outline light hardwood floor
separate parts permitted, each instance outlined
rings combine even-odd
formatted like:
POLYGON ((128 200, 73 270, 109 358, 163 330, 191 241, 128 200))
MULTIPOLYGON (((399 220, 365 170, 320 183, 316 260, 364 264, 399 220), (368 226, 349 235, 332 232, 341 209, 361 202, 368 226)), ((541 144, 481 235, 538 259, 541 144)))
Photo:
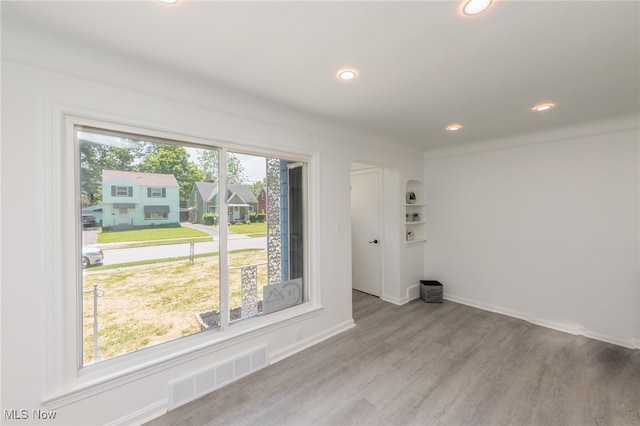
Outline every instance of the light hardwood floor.
POLYGON ((170 412, 148 425, 353 425, 632 425, 640 425, 640 352, 532 325, 527 322, 446 301, 442 304, 427 304, 418 299, 400 307, 359 292, 353 292, 353 312, 357 327, 308 349, 170 412))

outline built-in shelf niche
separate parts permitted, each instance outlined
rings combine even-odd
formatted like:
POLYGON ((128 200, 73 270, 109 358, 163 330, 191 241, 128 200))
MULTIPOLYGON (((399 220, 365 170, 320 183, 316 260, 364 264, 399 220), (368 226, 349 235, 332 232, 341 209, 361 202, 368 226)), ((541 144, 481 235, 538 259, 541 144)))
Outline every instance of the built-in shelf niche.
POLYGON ((404 223, 405 231, 405 245, 417 245, 422 244, 426 241, 425 230, 426 221, 425 214, 425 203, 422 185, 421 181, 413 180, 409 180, 406 185, 404 211, 405 209, 405 219, 404 223))

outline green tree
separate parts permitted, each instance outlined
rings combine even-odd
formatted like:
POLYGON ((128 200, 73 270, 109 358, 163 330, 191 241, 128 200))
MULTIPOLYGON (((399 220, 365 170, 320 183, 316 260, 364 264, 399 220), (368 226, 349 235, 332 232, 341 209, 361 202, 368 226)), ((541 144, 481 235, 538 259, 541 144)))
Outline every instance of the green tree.
POLYGON ((114 170, 131 171, 137 158, 141 153, 141 149, 139 141, 125 140, 123 145, 132 147, 130 148, 119 147, 96 142, 92 142, 85 139, 80 139, 80 159, 81 177, 80 175, 82 197, 84 205, 92 205, 102 203, 102 169, 114 170))
MULTIPOLYGON (((219 174, 218 165, 218 150, 201 150, 198 155, 198 163, 203 176, 203 179, 208 182, 217 182, 219 174)), ((242 184, 247 180, 242 163, 232 152, 227 155, 228 183, 233 184, 242 184)))
POLYGON ((257 197, 263 187, 266 187, 266 177, 261 181, 255 182, 250 185, 250 188, 253 194, 257 197))
POLYGON ((145 149, 146 154, 138 167, 138 171, 153 173, 172 174, 176 179, 180 187, 180 203, 183 207, 187 205, 194 183, 203 179, 203 174, 196 164, 189 161, 189 155, 183 146, 167 144, 150 144, 146 143, 145 149))

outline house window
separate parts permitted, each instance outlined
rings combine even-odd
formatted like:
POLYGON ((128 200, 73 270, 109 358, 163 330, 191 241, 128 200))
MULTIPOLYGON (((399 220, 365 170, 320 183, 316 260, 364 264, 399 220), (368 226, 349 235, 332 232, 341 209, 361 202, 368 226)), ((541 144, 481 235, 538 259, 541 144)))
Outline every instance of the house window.
POLYGON ((132 197, 133 195, 133 187, 131 186, 111 186, 111 195, 115 197, 132 197))
POLYGON ((166 188, 147 188, 147 197, 150 198, 166 198, 166 188))
POLYGON ((167 219, 168 217, 168 213, 164 212, 165 213, 160 213, 154 212, 152 213, 145 213, 145 218, 146 220, 163 219, 167 219))
POLYGON ((203 333, 213 333, 217 336, 235 336, 233 326, 244 321, 259 321, 262 317, 309 301, 307 215, 307 163, 296 157, 248 155, 169 138, 156 139, 137 131, 123 133, 107 129, 76 125, 74 132, 79 161, 77 200, 91 200, 103 208, 103 232, 83 229, 79 218, 76 229, 81 242, 77 255, 80 273, 78 287, 69 287, 82 301, 77 318, 77 327, 82 330, 76 343, 81 354, 80 368, 89 368, 97 362, 117 363, 124 357, 136 357, 137 352, 203 333), (257 202, 247 178, 249 172, 267 180, 266 217, 249 225, 245 223, 257 202), (208 212, 230 211, 230 217, 217 217, 202 230, 180 225, 179 212, 186 209, 202 217, 203 199, 208 212), (228 165, 227 181, 219 182, 218 170, 228 165), (116 204, 111 198, 125 195, 133 198, 116 204), (290 177, 293 169, 298 171, 298 180, 290 177), (140 200, 132 194, 144 194, 148 196, 140 200), (212 244, 214 237, 226 243, 212 244), (142 245, 144 250, 129 250, 142 245), (236 238, 243 234, 251 238, 236 238))
POLYGON ((168 219, 170 210, 170 206, 144 206, 144 210, 145 220, 161 220, 168 219))

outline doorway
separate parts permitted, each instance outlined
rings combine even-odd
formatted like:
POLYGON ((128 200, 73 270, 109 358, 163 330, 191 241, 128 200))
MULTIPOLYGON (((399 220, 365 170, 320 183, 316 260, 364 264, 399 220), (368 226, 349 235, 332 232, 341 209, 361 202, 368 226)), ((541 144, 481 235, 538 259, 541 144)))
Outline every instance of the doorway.
POLYGON ((352 251, 352 288, 378 297, 382 295, 382 267, 383 263, 382 236, 381 192, 382 170, 378 167, 354 162, 351 173, 351 229, 352 251))
POLYGON ((119 208, 118 211, 119 211, 118 218, 118 225, 125 225, 129 224, 129 219, 128 208, 119 208))

